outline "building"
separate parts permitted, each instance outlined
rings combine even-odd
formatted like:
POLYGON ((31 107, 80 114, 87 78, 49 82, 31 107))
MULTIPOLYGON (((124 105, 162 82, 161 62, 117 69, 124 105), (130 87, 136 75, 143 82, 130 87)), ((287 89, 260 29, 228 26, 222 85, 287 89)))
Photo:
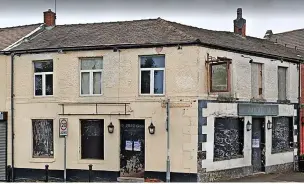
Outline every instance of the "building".
POLYGON ((12 96, 7 92, 5 98, 12 102, 8 120, 14 127, 13 154, 12 158, 15 178, 43 179, 45 165, 49 165, 49 173, 52 178, 60 180, 64 177, 64 146, 66 141, 66 172, 68 181, 88 181, 88 164, 92 164, 92 179, 96 181, 107 179, 114 181, 125 177, 166 179, 169 164, 171 181, 212 181, 244 176, 259 172, 279 172, 294 169, 294 156, 298 153, 294 144, 297 140, 296 132, 299 77, 299 57, 300 51, 288 48, 264 39, 255 38, 246 35, 246 21, 242 16, 242 10, 238 9, 237 18, 234 22, 234 32, 216 31, 202 29, 164 20, 160 18, 119 22, 67 25, 55 25, 55 14, 50 11, 45 14, 46 27, 34 37, 4 52, 11 55, 14 73, 7 67, 7 74, 13 76, 13 81, 7 76, 7 87, 13 86, 12 96), (60 132, 65 134, 66 126, 63 122, 67 122, 68 134, 65 139, 59 136, 60 132))
POLYGON ((10 89, 8 83, 10 79, 9 71, 10 60, 10 56, 4 54, 5 51, 7 51, 35 35, 39 33, 43 28, 42 22, 37 24, 27 25, 12 27, 0 28, 0 88, 0 135, 1 133, 0 142, 0 179, 1 181, 5 180, 7 171, 6 169, 7 164, 10 163, 11 157, 11 140, 11 134, 6 132, 11 132, 11 127, 9 123, 6 122, 10 115, 8 112, 10 109, 9 97, 10 93, 10 89))
MULTIPOLYGON (((267 30, 265 34, 264 38, 274 42, 276 44, 284 45, 286 47, 296 50, 304 51, 304 44, 303 46, 304 39, 302 36, 304 33, 304 29, 299 29, 297 30, 293 30, 285 32, 279 33, 273 33, 272 30, 267 30)), ((300 107, 299 105, 300 111, 300 116, 299 116, 301 120, 298 122, 303 122, 298 125, 300 130, 299 135, 300 133, 299 140, 299 155, 304 155, 304 137, 303 124, 304 120, 303 118, 304 112, 303 108, 304 100, 303 95, 304 97, 304 90, 302 89, 304 85, 303 80, 304 82, 304 75, 303 71, 304 71, 303 59, 303 55, 300 56, 302 64, 301 63, 301 69, 301 80, 300 107)))

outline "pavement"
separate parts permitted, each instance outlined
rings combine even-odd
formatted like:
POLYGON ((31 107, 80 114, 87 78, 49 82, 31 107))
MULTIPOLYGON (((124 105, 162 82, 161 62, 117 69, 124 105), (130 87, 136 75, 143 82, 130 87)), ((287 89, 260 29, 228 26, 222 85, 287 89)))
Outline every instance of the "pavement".
POLYGON ((257 174, 250 176, 242 178, 234 179, 226 181, 223 182, 304 182, 304 172, 286 172, 288 173, 272 174, 257 174))

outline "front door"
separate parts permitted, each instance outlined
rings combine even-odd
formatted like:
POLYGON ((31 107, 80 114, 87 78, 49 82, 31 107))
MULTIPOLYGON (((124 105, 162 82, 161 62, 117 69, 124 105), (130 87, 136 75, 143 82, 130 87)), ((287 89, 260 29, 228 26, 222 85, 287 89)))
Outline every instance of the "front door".
POLYGON ((123 177, 133 177, 142 178, 144 177, 145 159, 145 120, 121 120, 120 129, 121 148, 120 155, 120 176, 123 177))
POLYGON ((260 118, 253 118, 252 123, 252 158, 253 172, 263 172, 265 168, 263 167, 265 167, 264 162, 265 164, 265 159, 263 149, 264 151, 265 142, 264 123, 264 119, 260 118))

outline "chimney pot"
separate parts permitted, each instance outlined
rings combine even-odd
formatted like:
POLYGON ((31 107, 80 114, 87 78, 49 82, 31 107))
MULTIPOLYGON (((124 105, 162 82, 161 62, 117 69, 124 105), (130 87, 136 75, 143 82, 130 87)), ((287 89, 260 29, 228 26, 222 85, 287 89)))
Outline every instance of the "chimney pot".
POLYGON ((56 25, 55 21, 56 19, 56 15, 55 13, 50 10, 52 9, 48 9, 48 11, 44 12, 44 23, 47 27, 51 27, 56 25))
POLYGON ((237 18, 233 21, 234 23, 234 33, 241 35, 244 37, 246 36, 246 18, 245 20, 242 16, 242 8, 238 8, 237 11, 237 18))

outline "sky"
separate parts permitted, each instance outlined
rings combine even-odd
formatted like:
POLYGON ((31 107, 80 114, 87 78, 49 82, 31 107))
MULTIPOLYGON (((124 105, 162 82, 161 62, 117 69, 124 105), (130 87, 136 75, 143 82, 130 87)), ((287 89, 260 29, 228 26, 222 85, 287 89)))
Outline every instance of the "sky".
POLYGON ((233 21, 236 17, 236 12, 237 8, 243 8, 243 16, 246 20, 246 34, 252 36, 262 38, 267 30, 271 29, 275 33, 304 28, 304 0, 182 0, 91 0, 0 0, 0 28, 37 23, 43 23, 43 12, 49 9, 55 10, 55 1, 56 1, 56 13, 57 15, 56 24, 72 24, 132 20, 162 17, 164 19, 184 24, 206 29, 228 31, 233 31, 233 21))

